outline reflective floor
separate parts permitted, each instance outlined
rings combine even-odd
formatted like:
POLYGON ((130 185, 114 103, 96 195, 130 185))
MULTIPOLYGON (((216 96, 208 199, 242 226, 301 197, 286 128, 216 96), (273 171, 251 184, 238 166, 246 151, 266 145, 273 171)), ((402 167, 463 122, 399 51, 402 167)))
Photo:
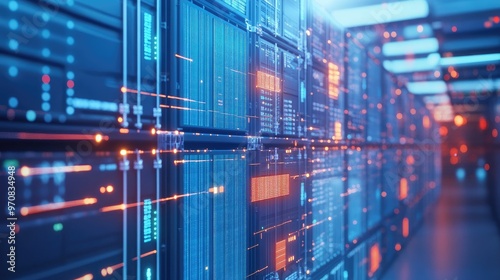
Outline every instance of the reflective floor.
POLYGON ((500 279, 500 238, 499 231, 494 222, 486 200, 486 188, 475 182, 462 183, 454 182, 448 182, 443 185, 442 196, 437 206, 428 216, 424 224, 410 242, 402 254, 386 272, 382 280, 496 280, 500 279))

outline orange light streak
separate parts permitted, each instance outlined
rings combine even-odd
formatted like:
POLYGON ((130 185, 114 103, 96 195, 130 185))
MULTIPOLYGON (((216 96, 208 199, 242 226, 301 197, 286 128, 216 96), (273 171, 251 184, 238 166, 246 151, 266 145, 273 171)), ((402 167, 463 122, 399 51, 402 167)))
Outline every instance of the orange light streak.
POLYGON ((47 174, 63 173, 84 172, 91 171, 93 166, 89 165, 77 165, 76 166, 72 166, 50 167, 31 167, 23 166, 20 170, 20 172, 23 177, 47 174))
POLYGON ((93 278, 93 274, 89 274, 91 273, 87 274, 81 277, 73 279, 76 280, 92 280, 93 278))
POLYGON ((175 57, 189 61, 189 62, 193 62, 193 59, 182 56, 178 54, 175 54, 175 57))
POLYGON ((84 199, 62 202, 53 203, 41 205, 26 207, 22 207, 20 211, 21 215, 24 216, 42 213, 52 211, 70 208, 81 206, 90 205, 97 203, 97 198, 84 198, 84 199))
MULTIPOLYGON (((17 133, 12 134, 12 138, 7 136, 7 138, 11 138, 24 140, 94 140, 96 136, 89 134, 60 134, 38 133, 32 133, 23 132, 17 133)), ((109 136, 101 135, 102 139, 100 139, 105 141, 109 140, 109 136)))
MULTIPOLYGON (((140 255, 140 258, 144 258, 148 256, 153 255, 157 253, 157 250, 153 250, 151 251, 140 255)), ((139 258, 137 257, 135 257, 131 260, 135 261, 139 258)))

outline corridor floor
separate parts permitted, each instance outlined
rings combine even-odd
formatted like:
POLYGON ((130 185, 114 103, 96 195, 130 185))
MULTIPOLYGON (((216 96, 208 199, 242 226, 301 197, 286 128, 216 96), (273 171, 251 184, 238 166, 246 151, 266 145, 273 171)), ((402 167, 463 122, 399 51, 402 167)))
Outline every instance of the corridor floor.
POLYGON ((380 280, 500 280, 500 232, 494 223, 486 199, 486 190, 476 183, 462 184, 455 182, 449 182, 444 184, 441 198, 436 207, 428 215, 425 222, 398 258, 380 280))

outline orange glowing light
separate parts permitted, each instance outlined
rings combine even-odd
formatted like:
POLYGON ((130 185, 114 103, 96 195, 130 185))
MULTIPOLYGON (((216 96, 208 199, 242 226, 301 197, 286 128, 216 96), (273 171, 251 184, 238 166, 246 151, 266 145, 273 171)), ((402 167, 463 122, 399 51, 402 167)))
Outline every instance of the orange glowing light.
POLYGON ((403 116, 402 113, 397 113, 396 117, 397 117, 398 120, 402 120, 403 116))
POLYGON ((399 194, 399 200, 403 200, 403 199, 407 198, 408 194, 408 182, 406 178, 402 178, 400 179, 399 194))
POLYGON ((106 188, 106 191, 109 193, 113 192, 114 188, 112 185, 108 185, 106 188))
POLYGON ((156 149, 152 149, 152 155, 156 155, 157 151, 156 149))
POLYGON ((404 218, 402 222, 402 234, 404 238, 405 236, 405 238, 409 236, 409 220, 408 218, 404 218))
POLYGON ((397 36, 397 32, 393 31, 392 33, 391 31, 391 36, 392 38, 396 38, 397 36))
POLYGON ((257 71, 257 83, 256 87, 261 89, 279 93, 280 91, 281 93, 281 82, 279 78, 269 74, 259 71, 257 71))
POLYGON ((413 165, 415 162, 415 160, 413 156, 412 155, 408 155, 406 161, 407 164, 409 165, 413 165))
POLYGON ((458 149, 453 147, 453 148, 450 149, 450 156, 457 156, 458 152, 458 149))
POLYGON ((105 193, 106 192, 106 188, 104 187, 100 187, 100 191, 101 193, 105 193))
POLYGON ((120 128, 119 132, 122 134, 126 134, 129 133, 129 129, 124 128, 120 128))
POLYGON ((382 193, 381 191, 381 196, 385 198, 387 195, 387 194, 384 190, 382 193))
POLYGON ((151 134, 154 135, 156 134, 156 129, 154 128, 151 129, 151 134))
POLYGON ((289 195, 290 181, 290 174, 284 174, 282 175, 276 175, 259 177, 255 177, 251 179, 251 202, 255 202, 289 195))
POLYGON ((90 205, 97 203, 97 199, 95 198, 86 198, 84 199, 83 199, 71 201, 52 203, 41 205, 26 207, 22 207, 20 212, 22 216, 24 216, 41 213, 45 212, 58 210, 75 207, 81 206, 90 205))
POLYGON ((281 270, 279 269, 284 269, 286 265, 286 240, 283 240, 276 243, 276 254, 275 258, 276 264, 276 271, 281 270))
POLYGON ((126 87, 122 86, 120 90, 121 90, 122 93, 128 92, 127 91, 126 87))
POLYGON ((100 134, 96 134, 95 139, 96 142, 98 143, 102 142, 103 138, 104 137, 100 134))
POLYGON ((487 120, 483 117, 481 117, 479 121, 479 128, 482 130, 486 130, 488 126, 488 124, 487 120))
POLYGON ((490 166, 487 162, 484 166, 484 168, 487 172, 488 171, 490 170, 490 166))
POLYGON ((493 21, 495 24, 499 24, 500 22, 500 16, 495 16, 493 17, 493 21))
POLYGON ((427 116, 423 116, 422 123, 423 127, 428 129, 429 127, 430 129, 431 125, 430 118, 427 116))
POLYGON ((23 166, 20 170, 20 172, 23 177, 39 175, 52 174, 62 173, 83 172, 91 171, 93 166, 87 165, 77 165, 75 166, 70 166, 48 167, 31 167, 23 166))
POLYGON ((388 39, 389 37, 390 39, 390 33, 386 31, 383 33, 384 38, 388 39))
POLYGON ((452 157, 450 158, 450 162, 452 165, 456 165, 459 161, 458 157, 452 157))
POLYGON ((399 96, 399 94, 400 96, 402 92, 401 89, 396 89, 395 92, 395 94, 399 96))
POLYGON ((87 274, 81 277, 77 278, 74 279, 76 280, 93 280, 93 274, 89 274, 91 273, 87 274))
POLYGON ((117 121, 120 123, 124 122, 123 121, 123 118, 122 117, 118 117, 117 121))
POLYGON ((443 126, 441 126, 439 130, 439 134, 442 136, 446 136, 448 134, 448 130, 447 127, 443 126))
POLYGON ((457 127, 459 127, 465 124, 465 120, 463 116, 459 115, 456 115, 454 118, 454 122, 457 127))
POLYGON ((369 274, 372 275, 379 269, 382 259, 382 257, 379 246, 378 244, 374 244, 370 249, 370 263, 369 274))
POLYGON ((466 144, 462 144, 460 147, 460 151, 463 153, 466 153, 468 150, 468 148, 466 144))
POLYGON ((401 249, 401 246, 398 242, 395 246, 395 250, 398 251, 402 250, 401 249))
POLYGON ((341 140, 342 136, 342 123, 337 121, 336 120, 334 127, 334 133, 333 140, 341 140))
POLYGON ((127 150, 123 149, 120 151, 120 155, 125 156, 127 154, 127 150))
POLYGON ((498 137, 498 130, 497 129, 493 129, 492 131, 492 135, 494 138, 498 137))
POLYGON ((328 79, 329 93, 329 97, 333 99, 338 100, 339 95, 339 91, 340 73, 339 68, 336 64, 332 63, 328 63, 328 79))

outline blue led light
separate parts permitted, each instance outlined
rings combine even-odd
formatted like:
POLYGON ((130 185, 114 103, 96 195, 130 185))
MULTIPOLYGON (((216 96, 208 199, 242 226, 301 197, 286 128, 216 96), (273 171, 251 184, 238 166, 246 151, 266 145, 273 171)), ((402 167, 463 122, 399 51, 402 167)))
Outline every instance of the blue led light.
POLYGON ((66 75, 67 78, 71 80, 74 79, 75 76, 73 72, 72 71, 68 71, 66 75))
POLYGON ((152 58, 152 34, 153 30, 152 25, 152 19, 153 21, 152 15, 146 12, 145 11, 144 16, 143 39, 144 59, 147 60, 151 60, 152 58))
POLYGON ((486 179, 487 175, 486 171, 482 168, 477 168, 475 173, 476 177, 479 182, 484 182, 486 179))
POLYGON ((48 91, 50 90, 50 84, 42 84, 42 90, 47 92, 48 91))
POLYGON ((42 19, 46 22, 48 22, 50 18, 50 16, 46 13, 42 13, 42 19))
POLYGON ((66 25, 68 29, 73 29, 74 27, 74 22, 70 20, 68 20, 66 25))
POLYGON ((17 49, 19 45, 17 41, 13 39, 10 39, 9 42, 9 48, 12 50, 17 50, 17 49))
POLYGON ((42 32, 42 37, 46 39, 50 37, 50 31, 46 29, 45 28, 42 32))
POLYGON ((41 108, 42 106, 42 110, 46 112, 50 110, 50 104, 46 102, 43 102, 41 108))
POLYGON ((28 110, 26 113, 26 119, 30 122, 31 122, 35 121, 36 117, 36 113, 32 110, 28 110))
POLYGON ((9 9, 12 11, 16 11, 18 9, 18 5, 17 1, 10 1, 8 5, 9 9))
POLYGON ((52 115, 50 114, 45 114, 44 117, 44 121, 48 123, 52 121, 52 115))
POLYGON ((50 68, 47 66, 43 66, 42 69, 42 73, 45 74, 50 74, 50 68))
POLYGON ((68 96, 73 96, 74 94, 74 90, 72 89, 68 89, 67 88, 66 93, 68 96))
POLYGON ((10 66, 8 71, 10 76, 12 77, 16 77, 18 74, 18 68, 14 66, 10 66))
POLYGON ((17 20, 13 19, 12 18, 9 22, 9 27, 11 30, 15 30, 17 29, 19 25, 17 20))
POLYGON ((42 93, 42 100, 45 101, 49 101, 50 99, 50 93, 46 92, 42 93))
POLYGON ((74 57, 72 55, 68 55, 67 58, 67 62, 69 63, 73 63, 74 61, 74 57))
POLYGON ((67 107, 66 109, 66 113, 69 115, 73 115, 75 111, 73 107, 67 107))
POLYGON ((151 199, 146 199, 145 201, 144 199, 143 214, 143 243, 147 243, 152 241, 152 222, 151 224, 152 216, 152 204, 151 199))
POLYGON ((18 102, 17 98, 13 97, 10 97, 8 102, 10 107, 15 108, 18 106, 18 102))
POLYGON ((44 48, 42 51, 42 55, 45 57, 49 57, 51 53, 49 49, 48 48, 44 48))
POLYGON ((66 41, 68 45, 73 45, 74 43, 74 38, 70 36, 68 37, 67 37, 66 41))
POLYGON ((466 172, 464 168, 458 168, 456 171, 456 177, 458 181, 462 181, 464 180, 466 176, 466 172))

